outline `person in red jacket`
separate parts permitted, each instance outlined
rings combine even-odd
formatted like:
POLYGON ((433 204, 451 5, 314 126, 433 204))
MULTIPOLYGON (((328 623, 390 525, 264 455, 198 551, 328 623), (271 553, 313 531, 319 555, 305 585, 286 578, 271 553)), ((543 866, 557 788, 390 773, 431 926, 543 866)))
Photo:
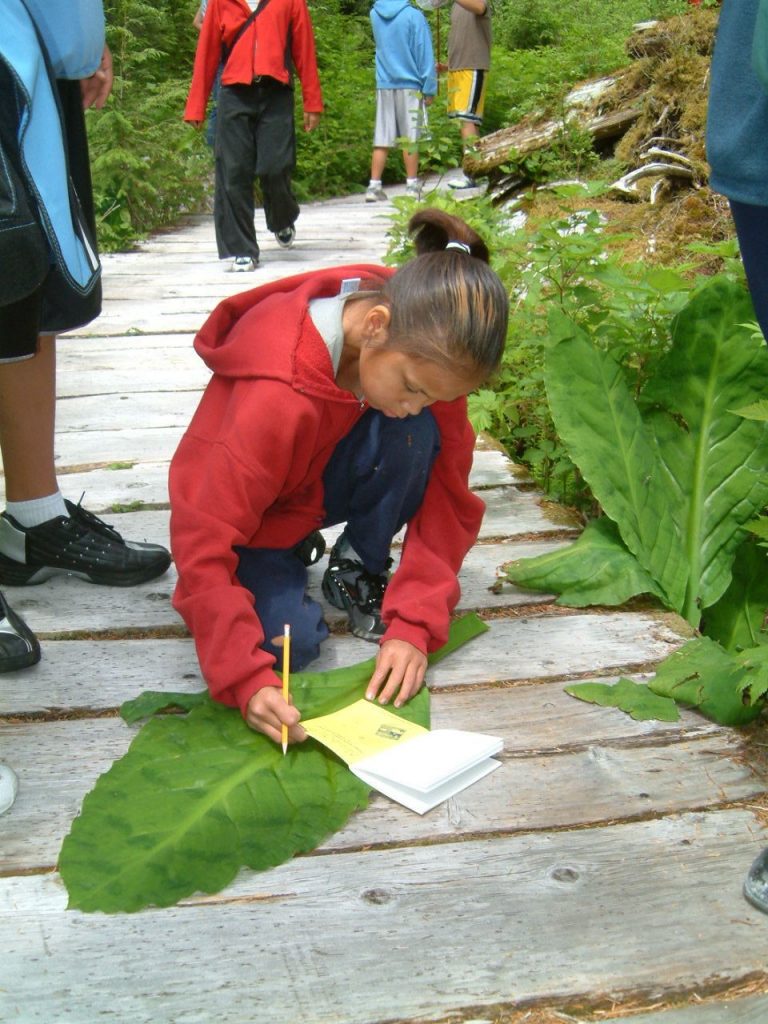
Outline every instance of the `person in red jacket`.
POLYGON ((214 373, 170 467, 171 542, 179 577, 173 601, 194 638, 202 671, 214 699, 239 708, 248 724, 278 742, 285 723, 291 741, 303 740, 299 711, 282 699, 274 640, 291 624, 291 666, 299 670, 315 658, 328 631, 319 604, 306 596, 307 566, 324 552, 319 527, 346 523, 323 576, 323 593, 331 603, 347 611, 352 632, 381 645, 366 697, 399 706, 422 687, 428 654, 444 644, 460 591, 456 573, 478 534, 485 506, 467 485, 475 446, 465 398, 498 366, 506 338, 508 299, 502 283, 489 266, 487 245, 463 220, 434 209, 424 209, 410 220, 418 255, 399 270, 367 265, 326 269, 284 279, 229 298, 216 308, 195 339, 195 348, 214 373), (389 579, 391 538, 408 524, 398 568, 389 579))
POLYGON ((291 188, 291 175, 295 162, 294 110, 291 65, 295 67, 302 85, 305 131, 317 127, 323 109, 312 24, 305 0, 209 0, 198 40, 192 80, 183 119, 201 127, 219 67, 223 64, 216 120, 214 221, 219 258, 234 258, 230 269, 249 272, 259 264, 259 248, 255 233, 253 188, 254 176, 259 176, 267 225, 282 248, 292 246, 299 207, 291 188))

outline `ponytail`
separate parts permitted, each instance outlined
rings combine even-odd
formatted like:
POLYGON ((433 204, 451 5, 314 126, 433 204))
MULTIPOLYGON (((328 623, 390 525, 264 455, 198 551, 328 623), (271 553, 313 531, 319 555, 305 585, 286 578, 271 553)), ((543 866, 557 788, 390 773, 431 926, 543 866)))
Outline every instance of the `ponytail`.
POLYGON ((483 239, 463 220, 435 208, 426 208, 414 214, 409 223, 417 256, 398 271, 385 285, 382 296, 390 305, 390 323, 388 345, 450 367, 460 373, 485 378, 497 368, 504 350, 508 317, 508 296, 499 278, 489 265, 489 251, 483 239))

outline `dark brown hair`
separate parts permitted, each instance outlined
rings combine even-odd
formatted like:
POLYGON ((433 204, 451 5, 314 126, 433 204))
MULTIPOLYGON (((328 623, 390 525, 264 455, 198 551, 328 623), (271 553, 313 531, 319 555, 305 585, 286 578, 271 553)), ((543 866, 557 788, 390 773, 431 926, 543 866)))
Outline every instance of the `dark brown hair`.
POLYGON ((414 215, 408 223, 418 255, 398 270, 382 289, 382 297, 389 303, 391 319, 387 344, 414 355, 450 366, 460 372, 485 378, 497 368, 504 349, 508 317, 508 296, 497 274, 490 268, 488 248, 480 236, 461 219, 434 208, 425 208, 414 215))

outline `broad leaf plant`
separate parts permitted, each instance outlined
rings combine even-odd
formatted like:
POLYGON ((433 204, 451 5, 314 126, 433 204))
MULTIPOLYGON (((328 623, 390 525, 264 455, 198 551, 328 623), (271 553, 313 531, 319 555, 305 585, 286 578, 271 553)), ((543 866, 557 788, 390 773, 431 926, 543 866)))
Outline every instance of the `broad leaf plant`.
MULTIPOLYGON (((700 289, 674 320, 671 347, 636 398, 616 357, 594 345, 586 333, 574 325, 547 354, 546 386, 553 419, 568 452, 590 486, 604 514, 591 522, 572 546, 539 557, 514 561, 505 567, 508 579, 519 586, 559 594, 558 602, 572 606, 618 605, 637 595, 652 595, 702 633, 661 664, 648 688, 669 702, 660 717, 671 716, 674 701, 696 707, 722 724, 741 724, 761 713, 768 691, 768 641, 762 627, 768 602, 768 560, 756 536, 768 536, 762 512, 768 501, 768 427, 765 396, 768 379, 768 347, 749 325, 755 315, 742 285, 716 278, 700 289)), ((571 694, 647 717, 650 705, 642 690, 622 679, 617 690, 590 683, 568 688, 571 694)))

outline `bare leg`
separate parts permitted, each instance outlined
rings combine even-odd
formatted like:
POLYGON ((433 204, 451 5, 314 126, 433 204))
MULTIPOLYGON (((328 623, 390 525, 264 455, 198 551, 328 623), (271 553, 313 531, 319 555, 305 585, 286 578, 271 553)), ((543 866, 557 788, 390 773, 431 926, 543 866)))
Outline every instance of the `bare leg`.
POLYGON ((418 174, 419 156, 418 149, 414 146, 403 149, 403 159, 407 178, 416 178, 418 174))
POLYGON ((479 126, 472 122, 464 120, 460 122, 460 128, 462 141, 465 147, 472 144, 479 135, 479 126))
POLYGON ((371 166, 371 172, 370 177, 374 180, 381 180, 386 163, 388 153, 388 149, 384 147, 374 147, 372 155, 371 166))
POLYGON ((33 358, 17 362, 0 364, 0 447, 5 475, 6 499, 12 501, 25 501, 50 495, 58 490, 54 460, 55 395, 55 372, 56 368, 55 335, 40 336, 38 352, 33 358))

